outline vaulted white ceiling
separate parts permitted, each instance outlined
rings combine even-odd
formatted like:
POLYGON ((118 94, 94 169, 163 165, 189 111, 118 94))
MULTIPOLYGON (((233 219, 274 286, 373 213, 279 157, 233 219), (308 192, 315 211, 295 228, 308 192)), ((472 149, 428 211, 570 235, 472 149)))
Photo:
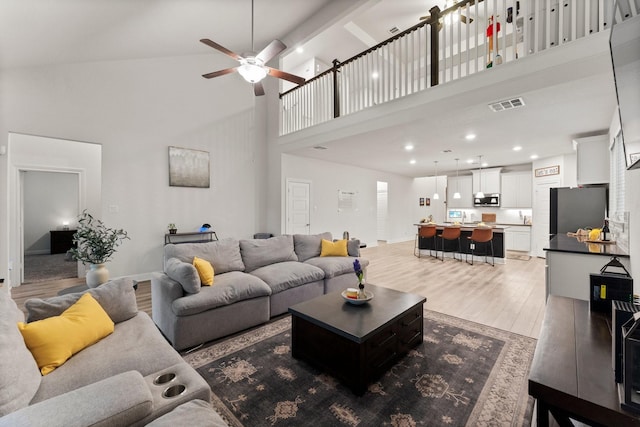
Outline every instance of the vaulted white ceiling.
MULTIPOLYGON (((446 84, 436 89, 448 95, 441 103, 425 102, 423 106, 406 111, 384 108, 359 118, 341 118, 339 124, 333 125, 340 132, 319 132, 312 130, 284 139, 287 149, 295 154, 348 163, 356 156, 362 166, 411 176, 433 175, 434 160, 438 160, 441 172, 454 170, 456 157, 461 159, 461 169, 465 168, 464 160, 482 155, 490 166, 527 163, 532 153, 544 157, 572 152, 571 140, 578 136, 600 132, 608 128, 614 111, 615 93, 604 37, 600 37, 591 54, 585 53, 583 60, 564 62, 553 53, 546 53, 546 67, 537 71, 528 57, 523 64, 504 64, 505 69, 484 72, 475 81, 481 86, 461 92, 446 84), (514 96, 524 96, 527 107, 499 115, 490 111, 486 103, 514 96), (463 139, 467 131, 479 135, 472 144, 463 139), (412 154, 402 150, 406 142, 415 143, 416 149, 412 154), (311 145, 325 145, 329 150, 312 150, 311 145), (513 145, 523 146, 521 152, 510 151, 513 145), (409 158, 417 158, 417 164, 409 165, 409 158)), ((244 0, 1 0, 0 5, 0 69, 83 62, 111 61, 186 55, 218 55, 212 49, 198 42, 200 38, 210 38, 236 53, 251 50, 251 1, 244 0)), ((390 36, 389 29, 395 27, 403 30, 415 24, 434 5, 444 6, 443 0, 255 0, 255 49, 259 50, 275 38, 282 38, 290 45, 281 66, 286 72, 313 56, 329 63, 334 58, 344 60, 390 36), (307 22, 319 13, 327 24, 306 36, 307 22), (306 52, 298 57, 293 51, 299 39, 306 52)))

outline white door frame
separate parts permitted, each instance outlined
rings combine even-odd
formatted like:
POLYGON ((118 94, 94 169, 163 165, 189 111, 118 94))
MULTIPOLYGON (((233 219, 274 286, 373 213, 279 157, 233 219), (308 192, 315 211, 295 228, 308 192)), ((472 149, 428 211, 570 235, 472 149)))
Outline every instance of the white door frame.
POLYGON ((309 221, 306 225, 307 230, 306 234, 310 234, 311 212, 311 198, 312 182, 309 180, 289 178, 286 179, 285 200, 285 234, 293 234, 292 231, 290 217, 291 219, 291 214, 290 193, 291 195, 290 189, 292 184, 307 184, 309 189, 308 194, 307 213, 307 217, 309 221))
MULTIPOLYGON (((24 281, 24 172, 40 172, 59 173, 76 174, 78 181, 78 189, 77 208, 79 214, 85 207, 85 201, 81 190, 84 186, 86 180, 85 171, 81 169, 71 168, 42 167, 19 166, 15 168, 18 175, 16 182, 17 186, 16 190, 16 194, 18 198, 16 205, 16 216, 18 223, 18 265, 13 268, 18 268, 19 274, 19 282, 15 285, 20 286, 24 281)), ((78 278, 83 271, 83 264, 78 260, 78 278)))

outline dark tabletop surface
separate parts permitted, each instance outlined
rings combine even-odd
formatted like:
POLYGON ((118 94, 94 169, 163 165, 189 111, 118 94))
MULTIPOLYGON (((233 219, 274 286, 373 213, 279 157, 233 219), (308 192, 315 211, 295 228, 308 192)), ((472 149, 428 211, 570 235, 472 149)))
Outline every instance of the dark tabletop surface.
POLYGON ((606 255, 624 257, 629 257, 628 253, 620 248, 615 244, 609 244, 591 243, 580 241, 575 237, 569 236, 565 234, 558 234, 552 238, 544 249, 546 251, 564 252, 581 254, 602 255, 606 255))
POLYGON ((324 327, 344 337, 357 342, 363 341, 382 326, 416 305, 426 303, 426 298, 422 296, 398 291, 382 287, 367 284, 365 290, 374 294, 374 298, 365 304, 359 305, 354 305, 344 300, 340 291, 327 294, 295 305, 289 308, 289 312, 308 321, 324 327))

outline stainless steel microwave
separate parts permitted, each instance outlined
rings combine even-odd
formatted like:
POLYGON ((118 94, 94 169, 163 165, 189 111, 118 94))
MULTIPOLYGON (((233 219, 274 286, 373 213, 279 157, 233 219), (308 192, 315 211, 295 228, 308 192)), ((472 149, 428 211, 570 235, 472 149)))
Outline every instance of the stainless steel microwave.
POLYGON ((496 193, 492 194, 487 194, 483 197, 478 197, 474 196, 474 206, 483 206, 500 207, 500 194, 496 193))

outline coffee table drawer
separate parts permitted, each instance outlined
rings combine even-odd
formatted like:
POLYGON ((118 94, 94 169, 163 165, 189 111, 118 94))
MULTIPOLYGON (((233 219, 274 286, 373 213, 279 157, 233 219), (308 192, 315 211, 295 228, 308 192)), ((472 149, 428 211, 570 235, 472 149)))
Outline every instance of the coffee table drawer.
POLYGON ((399 352, 405 352, 422 342, 424 333, 423 308, 421 305, 406 313, 398 322, 398 338, 399 352))

